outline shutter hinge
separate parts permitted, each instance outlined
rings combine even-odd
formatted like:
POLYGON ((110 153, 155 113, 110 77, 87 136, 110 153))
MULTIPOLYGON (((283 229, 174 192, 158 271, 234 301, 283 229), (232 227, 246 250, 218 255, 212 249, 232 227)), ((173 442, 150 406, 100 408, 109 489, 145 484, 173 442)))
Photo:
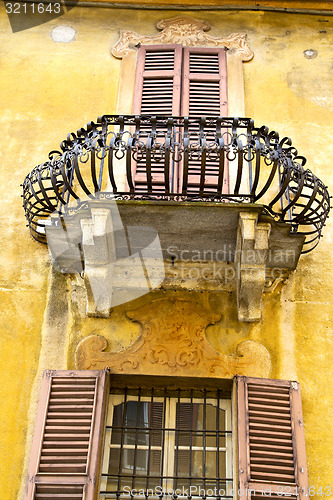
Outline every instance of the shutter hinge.
POLYGON ((302 473, 304 473, 304 469, 302 466, 300 469, 301 474, 302 473))
POLYGON ((241 469, 239 470, 239 474, 241 474, 245 472, 243 471, 245 470, 241 469))
POLYGON ((291 388, 294 390, 298 390, 299 386, 298 382, 296 381, 292 381, 291 384, 291 388))
POLYGON ((302 428, 303 426, 303 422, 300 418, 299 420, 299 424, 302 428))

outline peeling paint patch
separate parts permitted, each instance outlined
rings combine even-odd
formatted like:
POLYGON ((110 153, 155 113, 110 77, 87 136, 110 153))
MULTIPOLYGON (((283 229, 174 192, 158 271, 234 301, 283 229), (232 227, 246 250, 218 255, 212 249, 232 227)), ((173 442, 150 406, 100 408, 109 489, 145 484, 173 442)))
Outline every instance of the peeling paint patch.
POLYGON ((319 67, 317 67, 312 75, 305 66, 309 64, 304 61, 304 66, 294 66, 293 70, 287 74, 287 83, 291 91, 301 98, 310 100, 313 103, 330 111, 333 111, 333 99, 331 79, 331 68, 326 64, 325 66, 318 58, 312 63, 319 67), (318 77, 319 73, 321 76, 320 80, 318 77))
POLYGON ((75 37, 76 33, 75 29, 69 26, 58 26, 52 29, 52 38, 54 42, 67 43, 71 42, 75 37))

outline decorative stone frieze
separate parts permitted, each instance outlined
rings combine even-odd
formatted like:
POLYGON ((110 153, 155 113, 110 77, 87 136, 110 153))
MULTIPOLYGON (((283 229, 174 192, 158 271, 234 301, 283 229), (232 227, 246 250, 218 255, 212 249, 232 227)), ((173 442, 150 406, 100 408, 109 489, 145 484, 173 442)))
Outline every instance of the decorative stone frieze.
POLYGON ((230 50, 233 50, 238 58, 243 61, 250 61, 254 54, 246 42, 246 35, 241 33, 234 33, 226 37, 218 37, 210 35, 206 33, 211 28, 207 22, 184 16, 179 16, 168 19, 162 20, 157 23, 157 28, 162 31, 158 34, 147 36, 131 31, 120 30, 120 37, 118 41, 112 49, 112 55, 118 58, 122 58, 130 52, 135 50, 138 45, 180 44, 184 46, 221 47, 225 47, 230 50))
POLYGON ((230 378, 237 374, 259 377, 269 377, 271 366, 270 354, 264 346, 255 341, 245 340, 239 343, 234 354, 229 355, 216 351, 207 340, 206 331, 208 325, 215 324, 221 319, 221 315, 212 312, 195 302, 183 299, 170 299, 166 298, 152 301, 136 310, 127 312, 127 316, 134 321, 140 323, 142 331, 138 339, 129 347, 118 352, 108 352, 108 341, 104 336, 92 335, 82 340, 76 351, 76 369, 102 369, 109 365, 112 373, 189 376, 218 377, 230 378))

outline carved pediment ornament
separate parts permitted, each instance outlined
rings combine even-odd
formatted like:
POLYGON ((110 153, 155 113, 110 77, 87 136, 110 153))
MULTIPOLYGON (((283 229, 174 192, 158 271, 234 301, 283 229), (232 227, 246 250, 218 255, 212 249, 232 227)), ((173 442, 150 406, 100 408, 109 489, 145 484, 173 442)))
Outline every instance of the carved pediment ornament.
POLYGON ((102 335, 91 335, 80 342, 76 352, 76 369, 102 369, 109 365, 112 373, 215 377, 231 378, 235 374, 263 377, 268 377, 270 373, 271 362, 269 353, 264 346, 257 342, 249 340, 242 341, 237 347, 236 352, 232 355, 227 355, 216 351, 206 339, 206 326, 217 323, 221 319, 221 315, 213 313, 197 303, 183 299, 158 299, 136 310, 126 313, 129 318, 141 324, 142 330, 140 337, 129 347, 118 352, 107 352, 108 342, 102 335))
POLYGON ((243 61, 248 61, 252 59, 253 53, 246 41, 246 35, 241 33, 234 33, 226 37, 218 37, 207 34, 206 31, 210 30, 210 25, 204 21, 184 16, 180 16, 162 20, 157 23, 157 28, 162 30, 160 33, 149 36, 144 36, 132 31, 120 31, 120 38, 113 48, 112 53, 113 57, 121 58, 125 56, 130 52, 135 50, 135 48, 138 44, 145 45, 174 44, 180 44, 184 46, 225 47, 230 50, 234 49, 235 55, 243 61))

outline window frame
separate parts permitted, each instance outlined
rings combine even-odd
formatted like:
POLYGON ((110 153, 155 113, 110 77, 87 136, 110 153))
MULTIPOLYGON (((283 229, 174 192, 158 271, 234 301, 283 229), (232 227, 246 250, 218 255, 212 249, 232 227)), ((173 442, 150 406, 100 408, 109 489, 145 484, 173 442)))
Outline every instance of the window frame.
MULTIPOLYGON (((108 397, 106 417, 105 433, 101 458, 101 473, 108 468, 110 453, 108 448, 111 443, 111 435, 112 431, 110 428, 113 416, 113 409, 115 405, 124 402, 124 395, 112 394, 112 389, 117 387, 117 390, 125 389, 129 391, 134 388, 138 388, 151 390, 152 387, 160 391, 165 390, 164 396, 154 396, 154 402, 162 402, 167 400, 171 400, 174 407, 172 411, 173 415, 169 420, 174 419, 172 428, 175 428, 176 411, 176 407, 179 397, 168 395, 171 393, 175 394, 176 391, 185 392, 198 391, 213 391, 219 394, 220 408, 227 410, 226 417, 226 421, 230 434, 226 433, 226 437, 229 441, 226 452, 226 477, 232 478, 227 487, 228 491, 235 489, 237 480, 235 463, 236 457, 235 447, 237 443, 237 436, 234 431, 235 427, 234 421, 234 417, 236 410, 234 406, 236 400, 233 396, 234 384, 232 379, 221 379, 188 377, 156 376, 143 375, 138 377, 133 375, 111 375, 110 393, 108 397)), ((205 401, 203 397, 192 396, 192 403, 205 401)), ((138 396, 126 395, 126 401, 138 401, 138 396)), ((207 396, 206 404, 213 403, 215 407, 217 399, 207 396)), ((106 483, 101 474, 99 491, 103 489, 106 483)), ((171 446, 169 443, 169 452, 165 446, 164 453, 164 461, 166 461, 166 453, 172 454, 171 446)), ((191 402, 191 396, 181 397, 180 402, 191 402)), ((140 396, 140 402, 150 401, 150 397, 140 396)), ((165 486, 167 490, 174 487, 167 479, 165 486)), ((101 500, 105 498, 101 495, 97 498, 101 500)), ((169 458, 169 462, 173 465, 173 460, 169 458)), ((168 428, 165 422, 163 427, 168 428)), ((167 408, 170 410, 170 403, 167 408)), ((163 447, 163 441, 160 446, 163 447)))

